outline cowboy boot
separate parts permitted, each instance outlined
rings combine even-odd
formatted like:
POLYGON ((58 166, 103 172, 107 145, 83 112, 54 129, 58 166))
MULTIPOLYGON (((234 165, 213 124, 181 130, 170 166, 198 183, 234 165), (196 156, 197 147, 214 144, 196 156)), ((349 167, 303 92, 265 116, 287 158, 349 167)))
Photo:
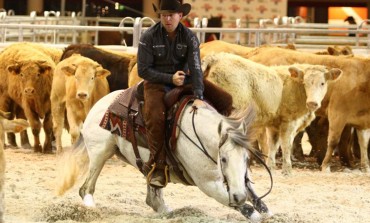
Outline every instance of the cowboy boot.
POLYGON ((168 182, 168 168, 165 162, 165 152, 163 148, 162 150, 157 152, 159 152, 157 159, 157 161, 153 164, 153 168, 152 169, 149 173, 147 177, 148 182, 150 185, 151 186, 158 188, 162 188, 166 186, 168 182))

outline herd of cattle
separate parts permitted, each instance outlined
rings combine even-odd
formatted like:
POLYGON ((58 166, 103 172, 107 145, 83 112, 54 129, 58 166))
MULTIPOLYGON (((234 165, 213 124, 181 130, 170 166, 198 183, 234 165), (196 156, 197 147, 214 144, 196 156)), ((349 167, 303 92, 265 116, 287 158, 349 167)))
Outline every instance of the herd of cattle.
MULTIPOLYGON (((291 171, 291 162, 294 137, 312 123, 316 123, 314 132, 325 132, 319 137, 324 139, 325 145, 321 144, 319 148, 312 147, 321 155, 320 161, 322 171, 328 171, 332 154, 341 142, 356 135, 359 141, 349 140, 339 151, 344 160, 352 160, 356 145, 360 148, 360 169, 370 173, 368 153, 370 133, 370 59, 353 55, 349 49, 328 48, 328 53, 311 53, 277 47, 266 46, 255 48, 246 47, 221 41, 212 41, 201 45, 202 68, 207 79, 225 89, 232 95, 235 110, 242 110, 252 103, 256 109, 257 113, 255 124, 261 135, 258 142, 261 149, 268 157, 268 165, 274 168, 276 151, 281 146, 283 153, 283 173, 289 175, 291 171)), ((86 44, 71 45, 63 50, 35 43, 15 43, 5 48, 0 55, 0 121, 1 145, 4 146, 4 132, 21 131, 21 147, 31 147, 25 130, 26 124, 20 120, 28 120, 34 139, 34 152, 52 153, 52 142, 55 136, 57 154, 62 152, 63 147, 61 138, 63 127, 68 130, 74 142, 78 136, 80 129, 87 114, 96 101, 110 92, 132 86, 140 80, 137 74, 136 55, 105 50, 86 44), (39 136, 42 127, 45 133, 45 140, 42 147, 39 136), (9 120, 2 117, 10 115, 9 120)), ((8 132, 8 143, 12 146, 17 146, 14 134, 8 132)), ((4 167, 0 166, 0 191, 2 191, 4 167)), ((2 147, 0 151, 1 165, 5 165, 2 147)))

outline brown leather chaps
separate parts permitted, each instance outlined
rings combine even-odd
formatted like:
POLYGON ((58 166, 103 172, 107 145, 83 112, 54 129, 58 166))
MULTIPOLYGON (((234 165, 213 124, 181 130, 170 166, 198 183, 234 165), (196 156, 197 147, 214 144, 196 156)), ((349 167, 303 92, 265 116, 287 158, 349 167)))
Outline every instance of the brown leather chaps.
POLYGON ((144 118, 145 122, 149 148, 151 154, 146 166, 149 167, 155 162, 158 169, 164 169, 165 165, 165 160, 166 156, 164 147, 165 133, 165 112, 166 110, 164 102, 165 89, 163 84, 157 84, 144 81, 144 118))

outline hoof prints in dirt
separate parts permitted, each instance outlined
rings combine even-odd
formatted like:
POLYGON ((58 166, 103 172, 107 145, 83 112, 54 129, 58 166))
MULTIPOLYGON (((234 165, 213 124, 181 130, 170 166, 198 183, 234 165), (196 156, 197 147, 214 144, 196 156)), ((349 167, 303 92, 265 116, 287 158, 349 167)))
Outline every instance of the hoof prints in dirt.
POLYGON ((269 218, 264 220, 262 223, 312 223, 319 222, 321 221, 315 220, 303 220, 300 216, 296 215, 291 216, 291 215, 280 213, 276 214, 273 215, 273 216, 269 218))
POLYGON ((71 202, 67 202, 63 201, 65 202, 60 202, 48 205, 41 210, 37 221, 55 222, 63 220, 71 220, 81 222, 88 222, 96 220, 101 218, 101 214, 99 210, 94 208, 89 208, 84 206, 80 204, 75 204, 71 202))

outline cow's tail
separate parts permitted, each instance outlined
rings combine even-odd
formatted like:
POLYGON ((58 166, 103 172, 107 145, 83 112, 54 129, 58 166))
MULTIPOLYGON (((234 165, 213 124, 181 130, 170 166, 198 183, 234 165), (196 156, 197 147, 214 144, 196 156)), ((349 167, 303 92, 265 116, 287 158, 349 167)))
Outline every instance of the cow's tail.
POLYGON ((56 182, 56 191, 57 195, 62 195, 68 190, 73 187, 77 180, 86 173, 88 169, 89 159, 87 151, 82 134, 81 133, 79 139, 71 147, 67 149, 59 156, 58 160, 58 164, 56 182))

